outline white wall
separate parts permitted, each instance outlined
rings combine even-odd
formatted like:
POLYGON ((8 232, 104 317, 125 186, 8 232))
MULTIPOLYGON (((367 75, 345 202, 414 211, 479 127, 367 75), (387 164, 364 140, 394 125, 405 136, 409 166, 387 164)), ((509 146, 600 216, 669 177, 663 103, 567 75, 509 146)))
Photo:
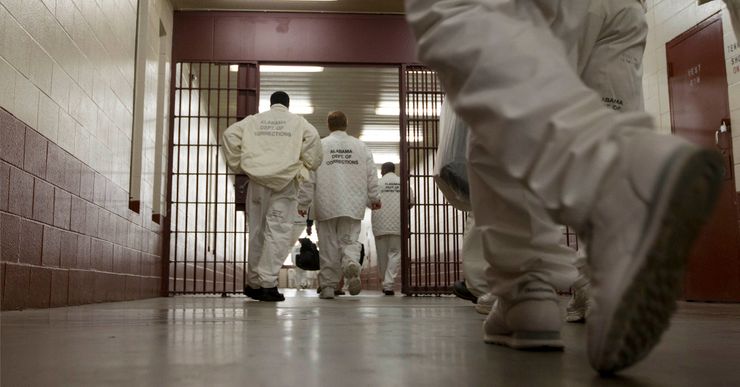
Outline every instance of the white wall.
MULTIPOLYGON (((718 11, 722 12, 724 36, 725 55, 727 71, 729 98, 729 104, 732 122, 740 122, 740 75, 740 71, 734 72, 731 63, 732 58, 740 56, 740 51, 731 49, 737 42, 733 33, 728 13, 723 2, 719 1, 714 1, 698 7, 696 0, 647 0, 648 9, 647 16, 649 32, 644 60, 644 75, 643 84, 647 111, 653 115, 660 131, 666 133, 671 133, 670 111, 668 89, 666 50, 665 44, 687 30, 718 11)), ((735 159, 735 174, 740 173, 740 129, 735 129, 733 133, 733 140, 735 159)), ((736 180, 737 188, 740 191, 740 180, 736 180)))

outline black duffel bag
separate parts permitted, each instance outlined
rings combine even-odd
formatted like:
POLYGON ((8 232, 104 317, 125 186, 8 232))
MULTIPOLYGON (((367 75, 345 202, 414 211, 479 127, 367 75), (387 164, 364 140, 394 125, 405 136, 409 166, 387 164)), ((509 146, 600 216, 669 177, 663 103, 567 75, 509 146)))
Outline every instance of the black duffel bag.
POLYGON ((296 266, 304 270, 311 271, 316 271, 320 269, 320 262, 319 251, 316 245, 310 239, 306 238, 301 238, 299 241, 301 245, 300 252, 296 257, 296 266))

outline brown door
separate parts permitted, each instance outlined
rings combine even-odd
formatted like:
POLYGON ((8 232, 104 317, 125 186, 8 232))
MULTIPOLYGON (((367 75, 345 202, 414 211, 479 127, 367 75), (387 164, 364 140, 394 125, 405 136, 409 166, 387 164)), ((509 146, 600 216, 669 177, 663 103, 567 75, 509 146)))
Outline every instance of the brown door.
POLYGON ((720 150, 725 158, 725 177, 719 202, 713 216, 695 245, 689 261, 685 281, 684 298, 688 300, 705 301, 740 301, 740 231, 738 225, 737 198, 733 168, 727 82, 721 16, 716 14, 667 44, 668 78, 672 130, 676 134, 703 146, 720 150), (721 123, 725 122, 726 131, 720 131, 721 123))

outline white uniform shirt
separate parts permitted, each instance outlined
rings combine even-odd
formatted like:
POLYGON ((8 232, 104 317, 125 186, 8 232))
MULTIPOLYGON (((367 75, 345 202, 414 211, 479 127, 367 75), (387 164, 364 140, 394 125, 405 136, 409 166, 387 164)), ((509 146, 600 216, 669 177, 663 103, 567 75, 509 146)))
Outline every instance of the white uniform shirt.
MULTIPOLYGON (((389 235, 401 235, 401 206, 400 202, 401 194, 400 177, 392 172, 384 174, 379 181, 379 185, 380 197, 382 205, 381 209, 372 211, 372 228, 374 236, 389 235)), ((411 203, 414 202, 414 196, 412 191, 410 191, 411 203)))
MULTIPOLYGON (((349 135, 343 131, 335 131, 321 141, 323 148, 323 161, 315 174, 313 202, 314 219, 318 221, 341 217, 348 217, 359 220, 363 219, 366 207, 371 203, 379 201, 377 172, 371 151, 362 141, 349 135)), ((299 193, 299 207, 304 209, 308 204, 300 198, 310 196, 299 193)), ((301 190, 307 189, 302 185, 301 190)))
POLYGON ((299 176, 301 180, 309 178, 308 170, 316 170, 320 164, 322 157, 320 138, 316 129, 302 117, 291 113, 282 104, 274 104, 269 111, 249 116, 242 120, 233 124, 223 134, 224 144, 223 148, 227 163, 232 170, 245 173, 254 181, 277 192, 287 186, 289 182, 299 176))

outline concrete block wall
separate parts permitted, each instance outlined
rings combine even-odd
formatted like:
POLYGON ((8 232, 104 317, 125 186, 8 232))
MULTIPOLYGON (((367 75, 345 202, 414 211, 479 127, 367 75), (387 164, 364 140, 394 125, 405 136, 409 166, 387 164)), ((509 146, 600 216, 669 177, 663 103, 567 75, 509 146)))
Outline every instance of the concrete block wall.
MULTIPOLYGON (((152 195, 143 201, 140 213, 129 210, 129 183, 134 97, 134 79, 137 9, 137 0, 0 0, 0 291, 2 310, 38 308, 135 299, 160 295, 161 284, 161 226, 151 220, 152 195)), ((172 7, 168 0, 150 0, 149 4, 170 32, 172 24, 172 7)), ((153 159, 155 145, 151 134, 145 132, 144 158, 153 159)), ((157 84, 158 72, 146 71, 146 84, 157 84)), ((148 89, 142 98, 156 101, 156 86, 148 89)), ((150 44, 160 48, 158 22, 150 44)))

